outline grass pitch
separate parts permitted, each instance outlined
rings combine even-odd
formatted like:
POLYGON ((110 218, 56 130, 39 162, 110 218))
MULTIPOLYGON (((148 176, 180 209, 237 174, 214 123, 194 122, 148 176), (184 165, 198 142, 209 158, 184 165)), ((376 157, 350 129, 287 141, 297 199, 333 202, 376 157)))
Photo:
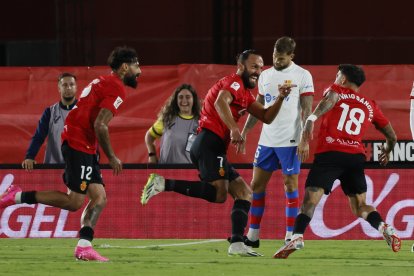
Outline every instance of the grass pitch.
POLYGON ((352 275, 414 275, 414 254, 410 251, 413 241, 404 240, 401 252, 393 253, 383 240, 352 241, 322 240, 305 240, 305 248, 294 253, 287 259, 273 259, 272 255, 282 245, 282 241, 266 240, 261 240, 261 246, 257 251, 265 255, 264 257, 227 257, 228 242, 224 240, 136 240, 98 239, 94 240, 94 247, 104 256, 110 258, 110 262, 103 263, 76 261, 73 256, 74 247, 78 241, 74 239, 0 239, 0 275, 85 275, 93 273, 97 275, 180 275, 238 275, 352 275))

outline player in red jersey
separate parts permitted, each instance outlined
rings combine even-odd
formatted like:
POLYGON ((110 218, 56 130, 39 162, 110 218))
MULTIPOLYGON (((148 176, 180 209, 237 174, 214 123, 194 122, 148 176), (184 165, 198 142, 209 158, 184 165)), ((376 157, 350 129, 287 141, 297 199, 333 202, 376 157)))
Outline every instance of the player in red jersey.
POLYGON ((279 111, 284 99, 290 92, 290 86, 286 85, 279 87, 280 94, 274 105, 266 109, 263 105, 255 101, 251 91, 256 88, 258 78, 262 71, 263 63, 262 57, 255 50, 247 50, 240 54, 237 60, 237 72, 218 81, 209 91, 204 101, 199 122, 199 132, 190 150, 191 160, 198 170, 201 181, 190 181, 166 179, 156 174, 151 174, 142 194, 141 203, 146 204, 151 197, 163 191, 173 191, 191 197, 201 198, 214 203, 222 203, 226 201, 228 192, 235 199, 231 215, 232 227, 232 233, 231 244, 228 251, 229 255, 256 256, 260 255, 243 243, 243 235, 247 223, 252 193, 248 185, 227 160, 226 153, 229 144, 232 143, 240 148, 244 143, 237 122, 246 111, 266 123, 271 123, 279 111))
POLYGON ((359 88, 365 80, 365 74, 361 67, 348 64, 339 65, 335 83, 326 90, 322 99, 312 114, 307 119, 297 151, 302 161, 308 158, 308 142, 312 137, 314 123, 320 116, 322 120, 319 132, 315 159, 307 178, 304 198, 299 214, 296 219, 291 242, 282 247, 274 254, 274 258, 286 258, 295 250, 303 248, 303 235, 311 220, 316 207, 324 194, 329 195, 336 179, 341 180, 341 188, 348 198, 352 212, 358 217, 365 219, 373 227, 382 233, 383 237, 394 252, 400 251, 401 241, 392 226, 385 223, 380 215, 373 206, 367 205, 366 200, 367 185, 364 172, 365 152, 362 142, 362 138, 367 128, 372 123, 385 136, 386 145, 381 147, 379 158, 380 164, 384 166, 388 163, 390 154, 393 149, 397 139, 396 135, 390 123, 375 102, 369 99, 359 92, 359 88))
POLYGON ((117 47, 111 53, 108 59, 108 65, 112 68, 112 73, 93 80, 83 91, 78 102, 66 119, 64 129, 62 133, 62 152, 65 162, 64 182, 68 188, 67 194, 59 191, 30 191, 22 192, 20 188, 12 185, 0 198, 0 208, 4 208, 10 205, 22 203, 33 204, 40 203, 71 211, 76 211, 82 207, 86 196, 90 199, 82 214, 81 221, 81 228, 79 232, 80 239, 75 250, 75 257, 80 260, 109 261, 93 249, 91 243, 94 233, 94 228, 101 213, 106 204, 106 195, 96 154, 96 148, 97 142, 108 158, 109 162, 114 174, 118 175, 122 169, 122 163, 116 156, 112 148, 109 137, 108 124, 117 113, 120 106, 125 99, 125 86, 137 88, 137 79, 141 71, 135 50, 127 47, 117 47))

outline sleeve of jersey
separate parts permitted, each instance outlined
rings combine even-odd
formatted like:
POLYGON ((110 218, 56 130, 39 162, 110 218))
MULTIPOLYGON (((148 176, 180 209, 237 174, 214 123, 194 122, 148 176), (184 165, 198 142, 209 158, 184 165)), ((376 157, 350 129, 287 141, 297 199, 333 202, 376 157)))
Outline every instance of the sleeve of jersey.
POLYGON ((313 96, 314 94, 314 88, 312 76, 309 71, 306 70, 303 77, 303 83, 301 84, 300 91, 300 96, 313 96))
POLYGON ((162 120, 157 120, 150 129, 150 135, 155 138, 160 138, 163 134, 163 130, 164 128, 162 120))
POLYGON ((378 128, 382 128, 389 124, 389 121, 382 112, 375 102, 373 102, 374 113, 373 124, 375 124, 378 128))
POLYGON ((105 95, 99 106, 100 108, 104 108, 109 110, 112 112, 114 116, 116 115, 120 106, 123 102, 125 98, 125 92, 121 89, 123 88, 113 85, 107 85, 102 89, 106 90, 101 94, 105 95))
POLYGON ((258 83, 258 94, 262 95, 263 96, 264 96, 264 92, 265 92, 263 84, 263 79, 262 74, 259 78, 258 83))
POLYGON ((326 89, 323 93, 324 98, 328 92, 331 91, 332 91, 339 94, 341 90, 341 87, 335 84, 332 84, 331 86, 326 89))

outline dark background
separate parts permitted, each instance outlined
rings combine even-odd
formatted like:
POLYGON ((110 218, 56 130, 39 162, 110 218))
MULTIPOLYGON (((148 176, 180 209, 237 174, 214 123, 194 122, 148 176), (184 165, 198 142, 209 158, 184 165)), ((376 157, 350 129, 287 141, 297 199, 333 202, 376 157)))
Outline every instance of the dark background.
POLYGON ((115 45, 128 45, 137 49, 142 65, 168 65, 186 63, 204 63, 233 64, 235 55, 244 49, 254 48, 263 53, 265 64, 271 64, 271 55, 275 40, 282 35, 293 36, 297 42, 296 63, 304 65, 334 65, 340 63, 373 64, 414 64, 413 44, 414 40, 414 26, 413 22, 414 1, 328 0, 163 0, 142 1, 138 0, 120 0, 116 1, 102 0, 13 0, 2 3, 0 21, 0 66, 104 65, 109 53, 115 45))

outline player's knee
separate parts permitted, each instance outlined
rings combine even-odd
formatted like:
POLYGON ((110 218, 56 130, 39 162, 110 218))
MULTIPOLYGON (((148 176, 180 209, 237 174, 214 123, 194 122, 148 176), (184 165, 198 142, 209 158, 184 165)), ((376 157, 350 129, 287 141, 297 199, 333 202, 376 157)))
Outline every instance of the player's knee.
POLYGON ((103 208, 105 207, 107 203, 107 199, 105 195, 101 195, 103 196, 99 196, 95 198, 94 199, 94 204, 99 206, 99 207, 103 208))
POLYGON ((67 206, 66 210, 71 211, 69 212, 74 212, 80 210, 83 205, 83 201, 71 201, 67 206))
POLYGON ((227 191, 224 189, 218 189, 216 195, 216 201, 214 202, 219 203, 224 203, 226 201, 227 197, 227 191))

